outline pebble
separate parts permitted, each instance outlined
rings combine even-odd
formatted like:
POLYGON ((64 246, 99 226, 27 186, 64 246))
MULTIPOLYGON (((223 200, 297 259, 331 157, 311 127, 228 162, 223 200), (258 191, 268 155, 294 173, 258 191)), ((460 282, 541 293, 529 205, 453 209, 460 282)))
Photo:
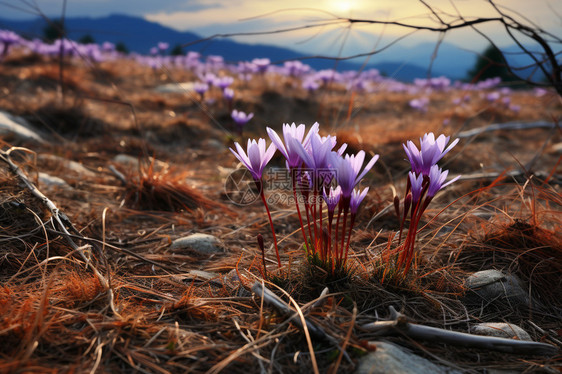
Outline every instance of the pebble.
POLYGON ((511 339, 516 338, 519 340, 532 341, 531 337, 527 332, 517 325, 503 322, 499 322, 493 323, 480 323, 472 326, 470 330, 473 334, 491 336, 511 339))
POLYGON ((75 161, 69 160, 55 155, 47 154, 41 154, 37 157, 41 160, 51 162, 61 166, 82 176, 95 177, 96 173, 88 169, 81 164, 75 161))
MULTIPOLYGON (((127 166, 137 171, 139 167, 139 158, 135 157, 125 154, 119 154, 114 157, 113 161, 127 166)), ((169 166, 168 164, 162 161, 149 157, 149 162, 153 162, 154 166, 154 171, 159 171, 166 170, 169 166)), ((148 168, 149 164, 145 162, 142 163, 144 167, 148 168)))
POLYGON ((185 94, 186 92, 190 92, 194 91, 194 83, 192 82, 184 82, 182 83, 173 83, 157 86, 155 89, 156 92, 165 93, 181 93, 185 94))
POLYGON ((40 187, 53 188, 60 188, 67 189, 71 190, 72 188, 66 181, 61 178, 53 176, 50 175, 42 172, 39 172, 38 176, 39 184, 40 187))
POLYGON ((29 139, 34 140, 40 143, 44 142, 43 138, 38 134, 26 120, 20 117, 14 116, 6 112, 0 111, 0 135, 5 135, 7 134, 14 135, 22 139, 29 140, 29 139))
POLYGON ((475 272, 467 278, 465 282, 465 286, 467 290, 466 299, 467 303, 471 304, 494 303, 509 303, 512 308, 525 307, 530 307, 530 298, 521 280, 516 276, 512 274, 507 274, 501 271, 492 269, 475 272))
POLYGON ((361 358, 359 362, 356 374, 385 374, 389 373, 398 374, 459 374, 462 372, 453 369, 435 364, 424 358, 416 355, 399 346, 390 343, 382 342, 369 342, 376 346, 376 350, 361 358))
POLYGON ((171 244, 169 248, 170 252, 180 252, 183 250, 190 250, 202 255, 210 255, 218 253, 223 252, 223 247, 219 239, 214 236, 206 234, 200 233, 196 233, 188 236, 182 237, 174 240, 171 244))

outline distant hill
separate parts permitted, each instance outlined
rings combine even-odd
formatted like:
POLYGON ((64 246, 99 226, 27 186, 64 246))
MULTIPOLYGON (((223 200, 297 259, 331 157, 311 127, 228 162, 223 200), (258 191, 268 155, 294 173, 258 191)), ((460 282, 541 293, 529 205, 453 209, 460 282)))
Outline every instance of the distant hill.
MULTIPOLYGON (((181 32, 141 18, 123 15, 111 15, 106 17, 96 18, 83 17, 67 18, 65 22, 68 38, 77 40, 86 35, 90 35, 99 43, 106 41, 114 43, 123 42, 130 51, 145 54, 160 41, 168 42, 171 48, 177 45, 192 43, 202 39, 199 35, 189 32, 181 32)), ((191 44, 186 50, 198 51, 204 55, 222 55, 228 62, 246 61, 255 58, 269 57, 273 62, 302 58, 306 55, 290 49, 261 44, 249 44, 241 43, 225 38, 191 44)), ((425 43, 414 47, 405 47, 395 46, 387 58, 392 59, 373 63, 367 68, 376 68, 397 80, 410 81, 417 77, 423 78, 427 76, 430 59, 435 44, 425 43)), ((472 53, 463 51, 452 45, 443 43, 440 48, 439 56, 432 68, 432 76, 446 75, 452 78, 463 78, 467 70, 473 66, 476 56, 472 53)), ((28 38, 41 38, 46 24, 46 20, 38 19, 19 21, 0 19, 0 28, 12 30, 28 38)), ((316 69, 334 68, 336 62, 325 59, 307 59, 303 61, 316 69)), ((358 70, 362 65, 348 61, 340 61, 337 65, 338 70, 358 70)))

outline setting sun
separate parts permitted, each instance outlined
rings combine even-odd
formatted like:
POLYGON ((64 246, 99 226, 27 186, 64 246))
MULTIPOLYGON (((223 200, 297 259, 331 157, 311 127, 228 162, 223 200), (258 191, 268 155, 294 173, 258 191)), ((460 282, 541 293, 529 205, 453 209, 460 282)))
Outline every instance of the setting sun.
POLYGON ((335 13, 339 16, 345 16, 349 15, 350 12, 358 10, 357 9, 357 2, 355 1, 334 0, 330 0, 327 5, 327 9, 335 13))

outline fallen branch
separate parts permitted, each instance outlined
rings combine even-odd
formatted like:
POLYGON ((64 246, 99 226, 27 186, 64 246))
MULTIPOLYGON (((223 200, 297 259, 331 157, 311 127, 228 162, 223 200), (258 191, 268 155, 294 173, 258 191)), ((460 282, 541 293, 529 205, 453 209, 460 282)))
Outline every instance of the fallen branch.
MULTIPOLYGON (((257 295, 263 298, 264 302, 272 306, 284 315, 290 316, 289 320, 301 329, 305 328, 304 327, 303 323, 297 312, 296 312, 286 303, 260 282, 256 281, 252 287, 252 291, 257 295)), ((310 321, 305 319, 306 327, 310 333, 317 338, 325 339, 329 338, 323 330, 310 321)))
POLYGON ((389 306, 392 320, 386 321, 379 321, 360 326, 364 330, 373 332, 379 335, 404 335, 414 339, 425 340, 454 345, 512 353, 527 354, 552 355, 556 354, 559 350, 556 346, 544 343, 517 340, 495 337, 475 335, 411 323, 407 319, 403 314, 399 313, 391 306, 389 306))
POLYGON ((0 159, 6 163, 9 167, 11 172, 21 180, 29 191, 45 205, 51 214, 50 222, 54 229, 60 232, 67 242, 86 264, 86 267, 90 267, 99 280, 102 286, 108 293, 108 299, 110 308, 115 315, 119 316, 114 303, 114 295, 108 280, 100 273, 94 265, 90 263, 90 259, 87 254, 91 249, 91 245, 87 244, 83 246, 79 246, 72 238, 73 234, 82 237, 79 231, 73 225, 69 218, 46 196, 30 181, 26 175, 11 159, 11 152, 16 151, 21 151, 30 152, 27 148, 13 147, 6 151, 0 150, 0 159))
POLYGON ((539 128, 554 128, 555 124, 551 122, 543 121, 536 122, 528 123, 515 122, 492 124, 491 125, 477 128, 461 132, 456 135, 457 138, 468 138, 479 135, 486 132, 490 132, 500 130, 521 130, 539 128))

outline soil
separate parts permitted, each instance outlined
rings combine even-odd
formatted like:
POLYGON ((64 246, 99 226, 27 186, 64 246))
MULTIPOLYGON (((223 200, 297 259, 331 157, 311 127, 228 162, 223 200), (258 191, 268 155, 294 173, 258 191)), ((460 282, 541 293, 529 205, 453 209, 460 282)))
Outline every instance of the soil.
MULTIPOLYGON (((6 135, 2 139, 2 150, 24 174, 61 212, 60 216, 26 186, 6 162, 0 163, 0 372, 229 372, 301 372, 315 368, 320 372, 353 372, 359 359, 373 347, 366 342, 379 339, 398 343, 433 361, 478 373, 498 367, 520 371, 561 370, 562 326, 562 175, 561 132, 562 100, 553 92, 540 96, 530 89, 513 91, 509 96, 519 111, 485 100, 481 91, 450 90, 427 93, 431 101, 426 112, 417 111, 407 104, 419 95, 384 90, 353 94, 336 84, 309 95, 296 79, 267 75, 245 83, 235 80, 233 107, 256 114, 240 135, 231 121, 228 106, 217 91, 210 92, 204 104, 194 92, 159 93, 157 86, 197 80, 191 71, 169 68, 155 69, 124 59, 89 65, 78 59, 62 63, 45 58, 31 58, 15 53, 0 62, 0 110, 25 118, 43 136, 44 144, 6 135), (295 208, 282 201, 270 205, 279 244, 282 267, 278 268, 267 217, 260 201, 242 207, 233 203, 224 187, 229 174, 241 166, 228 148, 249 138, 266 137, 266 125, 279 131, 283 123, 312 124, 317 121, 323 134, 334 134, 354 152, 361 150, 382 156, 361 184, 371 187, 357 217, 347 272, 334 278, 305 258, 295 208), (462 139, 443 161, 451 176, 464 176, 437 196, 421 221, 414 267, 406 278, 380 276, 390 266, 385 255, 400 225, 391 203, 395 193, 403 197, 408 166, 401 144, 430 132, 456 136, 467 130, 508 122, 532 123, 541 121, 556 123, 556 127, 490 131, 462 139), (413 340, 405 337, 375 337, 360 326, 388 316, 391 305, 416 323, 466 332, 468 324, 480 322, 512 322, 524 328, 533 339, 559 347, 556 357, 515 355, 413 340), (493 268, 517 274, 541 308, 525 308, 511 305, 470 307, 463 306, 464 280, 472 272, 493 268), (251 291, 252 284, 262 281, 287 303, 292 302, 332 340, 311 336, 251 291), (172 240, 194 233, 212 234, 223 243, 214 254, 169 250, 172 240), (45 183, 39 172, 64 179, 68 186, 45 183), (265 239, 267 276, 257 238, 258 233, 265 239), (455 105, 451 100, 467 95, 471 100, 455 105), (64 160, 74 161, 87 170, 72 168, 64 160), (329 292, 316 305, 325 286, 329 292), (128 162, 118 161, 128 154, 128 162)), ((285 164, 279 155, 270 164, 277 170, 285 164)))

